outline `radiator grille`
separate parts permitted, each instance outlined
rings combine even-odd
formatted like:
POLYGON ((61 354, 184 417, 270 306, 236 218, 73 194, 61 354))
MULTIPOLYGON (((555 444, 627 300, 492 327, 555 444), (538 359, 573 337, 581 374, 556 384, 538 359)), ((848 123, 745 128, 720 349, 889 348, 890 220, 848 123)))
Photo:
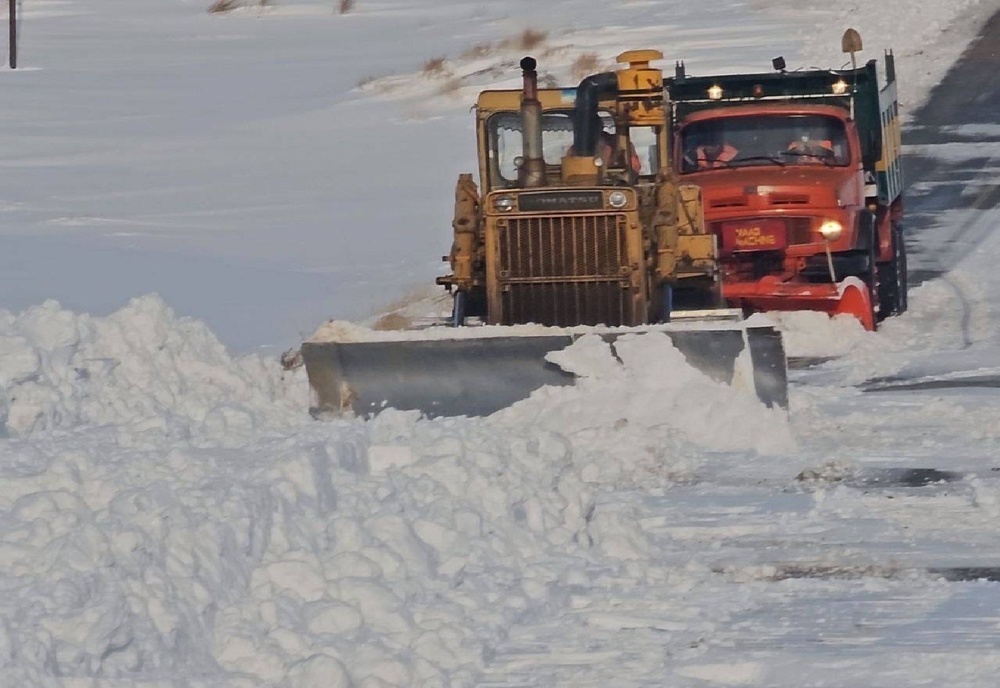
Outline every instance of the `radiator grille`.
POLYGON ((511 218, 498 222, 499 280, 501 285, 502 323, 509 324, 530 322, 558 326, 585 324, 621 325, 629 322, 629 266, 625 217, 621 215, 599 216, 562 216, 511 218))

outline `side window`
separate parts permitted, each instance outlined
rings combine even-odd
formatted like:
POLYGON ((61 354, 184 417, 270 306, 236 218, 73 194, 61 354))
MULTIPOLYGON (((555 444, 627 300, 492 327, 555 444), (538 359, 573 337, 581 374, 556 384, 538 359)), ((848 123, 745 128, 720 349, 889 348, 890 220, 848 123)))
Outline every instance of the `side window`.
POLYGON ((630 141, 640 164, 639 175, 652 175, 658 173, 658 165, 659 155, 657 134, 655 129, 651 127, 630 127, 629 132, 630 141))
POLYGON ((494 159, 497 171, 502 179, 509 181, 517 179, 517 168, 515 164, 515 158, 522 155, 523 145, 519 118, 498 115, 492 118, 493 139, 491 155, 494 159))
POLYGON ((569 113, 559 112, 549 112, 543 114, 542 126, 543 150, 543 156, 546 163, 551 165, 558 164, 571 146, 573 141, 573 122, 569 113))
MULTIPOLYGON (((494 186, 509 187, 518 179, 518 161, 523 154, 522 126, 520 113, 515 111, 497 113, 490 118, 488 126, 490 148, 489 152, 491 172, 494 186)), ((558 165, 571 148, 573 143, 574 125, 572 110, 544 112, 542 118, 542 152, 547 165, 558 165)), ((610 114, 602 111, 600 115, 604 131, 611 134, 614 130, 614 124, 610 114)))

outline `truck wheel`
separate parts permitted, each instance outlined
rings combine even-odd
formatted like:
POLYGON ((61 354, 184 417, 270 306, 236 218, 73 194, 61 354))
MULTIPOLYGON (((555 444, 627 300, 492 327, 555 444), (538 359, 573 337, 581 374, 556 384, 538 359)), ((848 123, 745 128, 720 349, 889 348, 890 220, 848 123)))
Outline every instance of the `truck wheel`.
POLYGON ((881 273, 880 269, 876 262, 877 252, 877 235, 875 230, 874 215, 866 212, 867 220, 867 228, 863 230, 868 238, 867 247, 860 250, 866 253, 865 268, 856 276, 863 281, 867 288, 871 313, 871 321, 874 325, 873 329, 877 329, 878 323, 882 320, 885 307, 881 301, 881 289, 880 285, 881 273))
POLYGON ((907 305, 907 292, 908 288, 906 250, 901 226, 893 224, 893 257, 890 262, 878 266, 879 289, 879 299, 880 305, 879 320, 905 312, 907 305))
POLYGON ((898 243, 900 254, 898 266, 901 287, 900 294, 900 313, 908 311, 908 265, 903 228, 901 224, 894 225, 894 239, 898 239, 898 243))
POLYGON ((467 293, 464 291, 456 291, 453 298, 453 308, 451 322, 451 326, 456 327, 461 327, 465 325, 467 293))
POLYGON ((876 263, 876 248, 877 242, 873 239, 869 250, 868 263, 868 269, 862 278, 868 290, 869 301, 871 309, 871 321, 873 324, 873 330, 878 330, 878 325, 885 316, 883 315, 885 307, 880 299, 881 294, 880 281, 880 272, 876 263))

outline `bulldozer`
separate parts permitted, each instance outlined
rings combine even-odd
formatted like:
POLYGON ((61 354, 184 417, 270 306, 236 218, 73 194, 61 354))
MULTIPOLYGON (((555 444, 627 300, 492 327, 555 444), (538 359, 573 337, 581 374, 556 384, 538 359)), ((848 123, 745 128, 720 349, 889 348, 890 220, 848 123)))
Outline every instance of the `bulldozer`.
POLYGON ((668 113, 662 70, 650 64, 664 56, 656 50, 630 50, 618 56, 619 69, 586 77, 574 88, 539 88, 536 59, 521 59, 522 89, 482 91, 475 106, 479 185, 472 174, 460 174, 455 191, 452 249, 446 257, 452 272, 436 279, 452 296, 452 314, 442 326, 364 341, 325 337, 305 342, 300 349, 314 396, 314 413, 353 411, 366 416, 384 408, 417 409, 428 416, 487 415, 526 397, 541 386, 573 384, 575 377, 547 359, 585 334, 599 334, 612 348, 619 337, 663 331, 691 365, 717 380, 749 379, 759 400, 771 406, 787 406, 786 360, 780 333, 771 324, 747 325, 739 311, 723 308, 716 237, 706 230, 699 186, 681 183, 672 162, 668 113))

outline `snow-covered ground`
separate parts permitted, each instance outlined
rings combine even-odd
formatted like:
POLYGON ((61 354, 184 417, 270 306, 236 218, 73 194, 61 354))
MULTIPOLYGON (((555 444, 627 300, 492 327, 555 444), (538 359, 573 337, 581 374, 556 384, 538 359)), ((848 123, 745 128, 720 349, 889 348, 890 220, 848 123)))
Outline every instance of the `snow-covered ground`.
POLYGON ((32 2, 26 4, 21 72, 0 72, 4 85, 0 257, 7 310, 0 319, 0 685, 65 686, 692 686, 996 685, 1000 600, 1000 571, 999 397, 970 381, 998 379, 1000 216, 996 210, 944 213, 941 228, 961 226, 980 240, 950 274, 913 290, 910 312, 868 335, 853 322, 796 314, 784 321, 792 353, 840 358, 793 375, 790 414, 770 411, 683 366, 663 341, 638 339, 620 364, 588 351, 593 376, 579 387, 545 391, 487 419, 425 419, 392 410, 373 420, 311 421, 301 373, 281 373, 273 357, 234 357, 214 334, 238 348, 292 341, 326 315, 364 315, 433 275, 448 234, 446 189, 471 158, 467 97, 486 81, 479 66, 520 55, 525 26, 549 31, 544 68, 567 79, 581 52, 606 60, 622 48, 651 44, 687 61, 689 72, 764 66, 778 52, 795 62, 838 63, 839 34, 848 18, 873 49, 894 45, 911 108, 998 2, 742 3, 621 2, 609 7, 580 2, 362 1, 345 17, 327 3, 282 0, 219 17, 205 14, 205 3, 160 0, 142 12, 123 0, 32 2), (449 77, 422 72, 433 57, 445 57, 449 77))

